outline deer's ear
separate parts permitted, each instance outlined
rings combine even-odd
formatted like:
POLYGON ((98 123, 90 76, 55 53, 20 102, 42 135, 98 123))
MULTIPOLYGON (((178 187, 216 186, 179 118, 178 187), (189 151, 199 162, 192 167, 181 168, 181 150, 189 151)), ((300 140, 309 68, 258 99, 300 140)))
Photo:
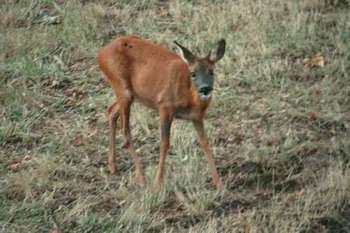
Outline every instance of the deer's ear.
POLYGON ((210 59, 211 61, 216 62, 220 60, 224 56, 225 52, 226 43, 224 39, 221 39, 218 43, 217 49, 216 49, 215 53, 212 53, 211 51, 210 59))
POLYGON ((173 42, 178 46, 180 53, 181 58, 188 64, 194 63, 196 59, 196 56, 189 50, 180 44, 176 41, 173 42))

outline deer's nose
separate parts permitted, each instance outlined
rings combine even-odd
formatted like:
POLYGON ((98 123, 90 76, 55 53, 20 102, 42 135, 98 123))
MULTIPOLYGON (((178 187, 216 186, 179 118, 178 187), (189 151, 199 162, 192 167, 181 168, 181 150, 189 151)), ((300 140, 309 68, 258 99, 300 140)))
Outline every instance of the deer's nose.
POLYGON ((208 86, 203 86, 205 87, 202 87, 199 89, 199 93, 205 95, 206 95, 210 94, 213 89, 212 87, 208 86))

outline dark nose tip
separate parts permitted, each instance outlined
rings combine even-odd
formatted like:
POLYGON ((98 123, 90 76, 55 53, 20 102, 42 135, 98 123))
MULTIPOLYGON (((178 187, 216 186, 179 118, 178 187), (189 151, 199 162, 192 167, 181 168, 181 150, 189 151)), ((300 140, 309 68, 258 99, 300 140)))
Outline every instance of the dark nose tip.
POLYGON ((199 91, 201 94, 207 95, 211 92, 213 88, 209 86, 204 86, 206 87, 201 87, 199 91))

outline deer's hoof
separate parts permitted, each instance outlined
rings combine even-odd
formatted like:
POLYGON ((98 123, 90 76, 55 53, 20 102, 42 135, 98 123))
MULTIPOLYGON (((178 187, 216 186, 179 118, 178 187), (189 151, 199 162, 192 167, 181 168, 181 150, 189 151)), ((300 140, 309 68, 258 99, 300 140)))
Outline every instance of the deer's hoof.
POLYGON ((116 172, 116 166, 113 164, 108 164, 108 167, 111 174, 115 174, 116 172))
POLYGON ((218 191, 223 191, 224 190, 224 186, 221 180, 220 180, 216 182, 215 185, 218 191))
POLYGON ((158 183, 156 183, 153 185, 152 192, 155 193, 159 193, 162 189, 162 185, 158 183))
POLYGON ((136 183, 140 186, 143 187, 145 186, 145 177, 142 175, 136 175, 135 178, 136 183))

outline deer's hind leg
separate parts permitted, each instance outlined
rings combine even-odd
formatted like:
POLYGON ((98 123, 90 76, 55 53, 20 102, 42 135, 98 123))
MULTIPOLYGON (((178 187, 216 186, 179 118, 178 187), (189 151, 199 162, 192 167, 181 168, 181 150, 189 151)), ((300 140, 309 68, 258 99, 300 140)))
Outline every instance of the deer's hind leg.
POLYGON ((109 147, 108 164, 109 169, 112 174, 114 174, 116 171, 116 167, 115 163, 116 155, 115 148, 116 140, 115 142, 116 134, 116 121, 117 121, 120 114, 119 111, 120 106, 119 105, 118 101, 115 101, 108 109, 108 117, 110 132, 110 143, 109 147))
POLYGON ((120 109, 121 119, 121 126, 124 138, 125 138, 125 143, 124 147, 128 149, 128 150, 131 155, 135 165, 135 175, 136 181, 139 185, 143 186, 145 184, 145 180, 143 168, 141 160, 137 154, 136 151, 133 146, 131 137, 130 122, 130 111, 132 102, 132 98, 127 101, 123 102, 120 109))
POLYGON ((116 58, 114 53, 113 57, 111 54, 107 57, 112 58, 108 61, 104 61, 101 57, 100 65, 105 75, 105 79, 111 84, 114 93, 117 98, 117 102, 110 107, 109 121, 111 130, 110 139, 111 144, 110 144, 109 167, 112 173, 116 172, 115 171, 115 145, 116 123, 118 116, 120 116, 120 122, 122 130, 125 140, 125 146, 131 154, 134 161, 136 172, 136 180, 139 184, 143 185, 145 182, 141 161, 133 147, 131 140, 131 136, 129 122, 131 105, 133 101, 133 95, 130 86, 129 76, 130 76, 128 69, 125 67, 128 67, 127 58, 125 58, 123 54, 118 53, 116 58))

